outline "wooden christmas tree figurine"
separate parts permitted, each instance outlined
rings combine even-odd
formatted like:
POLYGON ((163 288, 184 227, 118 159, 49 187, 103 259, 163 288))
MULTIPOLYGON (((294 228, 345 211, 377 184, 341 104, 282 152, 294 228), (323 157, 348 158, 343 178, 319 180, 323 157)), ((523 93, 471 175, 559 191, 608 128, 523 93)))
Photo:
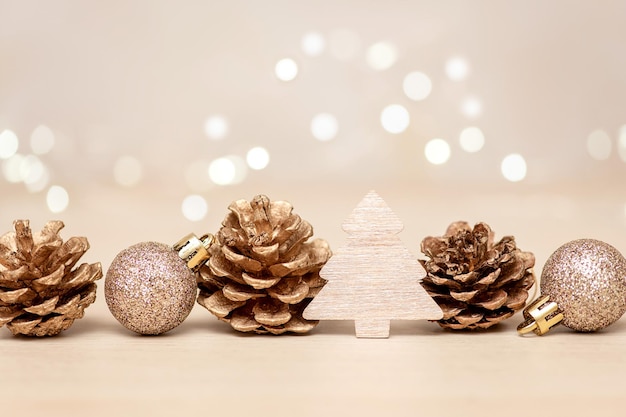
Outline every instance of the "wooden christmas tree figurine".
POLYGON ((338 250, 325 265, 319 273, 328 282, 303 313, 305 318, 318 320, 355 320, 356 337, 385 338, 389 336, 390 320, 416 320, 420 319, 437 320, 443 318, 443 313, 436 303, 420 285, 420 280, 426 276, 426 272, 417 260, 402 243, 396 235, 403 229, 403 223, 376 192, 370 191, 358 205, 343 224, 343 230, 349 234, 347 244, 338 250))

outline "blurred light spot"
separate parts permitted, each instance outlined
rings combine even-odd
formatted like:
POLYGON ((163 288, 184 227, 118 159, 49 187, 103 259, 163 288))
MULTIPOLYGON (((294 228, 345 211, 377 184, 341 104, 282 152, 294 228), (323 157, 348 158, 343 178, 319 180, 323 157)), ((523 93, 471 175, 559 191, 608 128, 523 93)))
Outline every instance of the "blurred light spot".
POLYGON ((338 132, 338 122, 336 118, 331 114, 327 113, 320 113, 313 118, 311 124, 311 131, 313 135, 317 140, 322 141, 327 141, 331 140, 335 138, 338 132))
POLYGON ((587 149, 590 155, 593 159, 600 160, 605 160, 609 158, 611 154, 612 149, 612 145, 611 140, 609 136, 605 131, 601 130, 595 130, 588 136, 587 141, 587 149))
POLYGON ((436 138, 429 141, 426 145, 424 151, 427 160, 431 163, 435 165, 439 165, 443 164, 449 160, 451 154, 451 150, 449 144, 443 139, 436 138))
POLYGON ((17 135, 12 131, 7 129, 0 133, 0 159, 7 159, 14 155, 18 151, 19 141, 17 135))
POLYGON ((526 176, 527 171, 527 167, 525 159, 519 154, 510 154, 504 158, 501 164, 501 171, 504 177, 511 182, 515 182, 523 180, 526 176))
POLYGON ((24 157, 23 155, 17 153, 12 156, 6 160, 2 161, 2 170, 5 178, 8 182, 13 183, 18 183, 22 181, 21 168, 24 157))
POLYGON ((464 80, 467 76, 469 72, 469 66, 466 60, 462 58, 458 57, 454 57, 447 60, 445 66, 445 70, 446 74, 451 80, 455 81, 459 81, 464 80))
POLYGON ((264 147, 254 147, 249 150, 246 155, 246 160, 249 167, 255 170, 261 170, 267 167, 268 163, 269 165, 270 157, 269 153, 264 147))
POLYGON ((619 132, 618 143, 618 149, 619 155, 622 160, 622 161, 626 162, 626 125, 624 125, 620 128, 619 132))
POLYGON ((326 44, 324 37, 319 33, 315 32, 309 32, 304 35, 301 41, 301 48, 306 55, 313 56, 318 56, 322 54, 325 50, 326 44))
POLYGON ((204 131, 207 136, 212 139, 219 140, 224 138, 228 134, 229 130, 228 122, 223 116, 219 115, 214 115, 207 118, 204 125, 204 131))
POLYGON ((40 175, 32 178, 27 183, 25 180, 25 184, 28 191, 34 193, 39 192, 43 190, 48 186, 50 179, 50 174, 47 168, 43 165, 43 170, 40 175))
POLYGON ((360 41, 359 37, 355 32, 345 29, 339 29, 330 33, 329 42, 330 52, 332 56, 341 61, 348 61, 355 58, 360 48, 360 41))
POLYGON ((400 134, 408 128, 410 121, 409 113, 405 107, 397 104, 393 104, 384 108, 381 114, 381 124, 386 131, 393 134, 400 134))
POLYGON ((46 199, 49 210, 53 213, 59 213, 65 211, 68 206, 69 202, 69 196, 67 191, 62 187, 57 185, 53 185, 48 190, 46 199))
POLYGON ((461 107, 461 110, 464 115, 469 118, 475 118, 481 115, 482 111, 482 105, 481 101, 473 97, 471 97, 464 100, 461 107))
POLYGON ((377 42, 368 48, 366 56, 366 61, 371 68, 377 71, 385 70, 393 66, 397 59, 397 49, 395 45, 387 42, 377 42))
POLYGON ((403 90, 406 96, 411 99, 417 101, 423 100, 429 96, 431 92, 432 88, 432 83, 429 77, 421 72, 416 71, 410 73, 405 76, 403 83, 403 90))
POLYGON ((24 184, 28 185, 32 185, 41 181, 46 176, 47 170, 44 165, 38 157, 34 155, 26 155, 22 160, 19 169, 20 177, 24 184))
POLYGON ((460 135, 459 140, 462 149, 468 152, 472 153, 480 151, 483 147, 485 142, 484 134, 479 128, 475 127, 470 127, 463 129, 460 135))
POLYGON ((139 160, 131 156, 124 155, 118 158, 114 166, 113 172, 115 181, 122 186, 130 187, 136 185, 141 181, 143 174, 142 166, 139 160))
POLYGON ((198 195, 190 195, 185 197, 183 201, 181 206, 182 212, 185 218, 191 221, 198 221, 203 219, 206 215, 208 211, 208 205, 206 201, 202 196, 198 195))
POLYGON ((246 162, 242 157, 235 155, 226 156, 233 164, 235 168, 235 175, 232 184, 238 184, 244 181, 247 175, 248 170, 248 166, 246 162))
POLYGON ((247 173, 246 170, 246 164, 243 159, 237 156, 227 156, 225 157, 218 158, 211 162, 208 169, 209 177, 215 184, 222 185, 228 185, 240 183, 244 180, 247 173))
POLYGON ((212 188, 213 184, 210 180, 208 172, 209 168, 209 163, 206 161, 199 160, 201 161, 195 161, 186 167, 184 175, 186 183, 190 189, 196 192, 200 192, 207 191, 212 188))
POLYGON ((223 158, 218 158, 211 162, 209 166, 209 176, 211 180, 215 183, 219 185, 227 185, 232 183, 236 175, 234 163, 229 159, 225 157, 221 157, 223 158))
POLYGON ((296 63, 293 59, 287 58, 279 60, 276 64, 275 69, 275 73, 277 78, 282 81, 290 81, 296 78, 298 71, 298 67, 296 63))
POLYGON ((55 137, 53 131, 48 127, 43 125, 39 125, 32 133, 30 139, 30 145, 33 152, 40 155, 45 154, 51 151, 54 146, 55 141, 55 137))

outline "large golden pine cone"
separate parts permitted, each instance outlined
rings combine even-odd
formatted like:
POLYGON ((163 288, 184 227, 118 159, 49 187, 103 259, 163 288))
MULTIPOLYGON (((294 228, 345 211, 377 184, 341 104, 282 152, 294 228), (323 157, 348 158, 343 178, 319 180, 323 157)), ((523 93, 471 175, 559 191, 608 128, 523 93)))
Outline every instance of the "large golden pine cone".
POLYGON ((304 320, 302 312, 326 282, 319 275, 319 271, 331 256, 329 245, 322 239, 308 240, 314 234, 311 225, 292 212, 292 205, 284 201, 271 202, 265 195, 258 195, 251 202, 240 200, 233 202, 211 249, 211 257, 209 263, 201 268, 198 274, 199 297, 198 302, 221 320, 230 323, 235 330, 246 332, 281 334, 286 332, 305 333, 317 325, 317 321, 304 320))
POLYGON ((85 308, 95 301, 96 293, 96 285, 94 281, 102 277, 101 263, 91 264, 85 263, 74 269, 75 264, 90 247, 85 237, 73 237, 64 243, 58 233, 65 225, 60 221, 49 221, 40 232, 33 235, 28 220, 19 220, 14 222, 15 232, 9 232, 0 237, 0 326, 6 325, 14 335, 20 334, 30 336, 53 336, 70 327, 75 320, 83 316, 85 308))
POLYGON ((456 222, 449 226, 443 237, 427 237, 421 243, 421 250, 429 259, 420 261, 427 271, 427 276, 422 280, 422 285, 438 304, 444 314, 443 319, 437 321, 442 327, 456 329, 468 329, 487 328, 511 316, 525 305, 529 290, 535 282, 533 270, 535 259, 532 253, 519 250, 512 235, 504 237, 494 245, 494 234, 487 224, 479 223, 472 229, 467 222, 456 222))

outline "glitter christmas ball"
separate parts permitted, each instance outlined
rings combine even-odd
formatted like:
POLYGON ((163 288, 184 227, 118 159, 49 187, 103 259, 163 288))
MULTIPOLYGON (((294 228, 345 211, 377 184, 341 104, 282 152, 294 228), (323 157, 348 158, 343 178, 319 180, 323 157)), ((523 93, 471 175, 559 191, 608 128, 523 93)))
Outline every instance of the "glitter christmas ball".
POLYGON ((589 239, 580 239, 568 243, 562 246, 553 253, 545 264, 541 278, 541 293, 550 296, 550 300, 557 303, 564 316, 562 323, 566 326, 577 331, 587 332, 599 330, 611 324, 620 318, 626 310, 626 259, 611 245, 597 240, 589 239))
POLYGON ((183 322, 193 308, 197 293, 196 281, 190 269, 171 246, 155 242, 143 242, 125 249, 116 256, 108 270, 105 280, 105 298, 110 311, 117 320, 127 328, 138 333, 154 335, 169 331, 183 322))

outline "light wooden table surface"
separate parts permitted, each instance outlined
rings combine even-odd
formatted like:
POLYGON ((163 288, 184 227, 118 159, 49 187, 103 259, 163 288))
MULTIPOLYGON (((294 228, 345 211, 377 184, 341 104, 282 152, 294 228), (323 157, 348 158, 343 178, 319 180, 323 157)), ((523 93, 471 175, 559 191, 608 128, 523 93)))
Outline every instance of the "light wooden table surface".
MULTIPOLYGON (((626 402, 626 318, 596 334, 577 334, 562 327, 543 337, 519 337, 515 331, 520 314, 491 330, 480 332, 450 332, 430 322, 392 322, 390 339, 356 339, 352 322, 322 322, 311 334, 302 336, 250 336, 238 334, 198 305, 182 326, 160 337, 136 336, 125 329, 108 313, 100 280, 97 302, 86 310, 86 316, 59 337, 42 339, 13 338, 8 330, 0 328, 0 394, 3 416, 133 415, 280 416, 358 415, 423 416, 507 416, 538 415, 623 416, 626 402)), ((514 233, 521 248, 536 253, 538 275, 548 255, 561 244, 574 238, 591 237, 605 240, 625 252, 626 242, 618 192, 570 192, 556 213, 551 206, 557 194, 542 199, 531 194, 494 193, 466 200, 466 205, 448 205, 443 195, 424 190, 432 204, 423 204, 401 188, 377 190, 406 224, 400 237, 417 257, 419 241, 427 234, 443 233, 448 223, 455 220, 486 221, 494 228, 497 238, 514 233)), ((131 211, 136 203, 119 200, 119 205, 83 202, 84 216, 69 212, 64 238, 81 233, 89 237, 93 249, 85 255, 85 262, 102 261, 105 271, 116 252, 136 241, 147 240, 173 241, 189 231, 204 232, 190 225, 162 222, 155 227, 155 219, 175 218, 155 204, 145 219, 131 211), (132 222, 121 220, 131 212, 132 222)), ((319 200, 320 193, 289 193, 297 212, 314 225, 317 236, 326 238, 335 249, 346 239, 339 225, 368 189, 357 189, 319 200)), ((6 205, 4 224, 19 216, 20 201, 6 205)), ((205 224, 218 225, 226 211, 216 205, 215 214, 205 224)), ((36 217, 31 225, 38 229, 45 221, 36 217)), ((269 189, 268 195, 286 195, 269 189)))
POLYGON ((60 337, 38 340, 12 337, 5 329, 1 335, 0 383, 4 415, 191 415, 198 412, 204 415, 319 416, 346 412, 350 415, 443 416, 526 415, 535 411, 541 414, 623 416, 626 397, 626 321, 622 320, 603 332, 591 335, 573 333, 563 328, 544 337, 519 337, 514 330, 518 316, 493 331, 469 333, 444 331, 429 322, 393 322, 390 339, 355 339, 351 322, 323 322, 309 335, 280 337, 239 335, 198 307, 178 329, 159 337, 137 336, 125 330, 110 317, 101 297, 85 317, 60 337))

